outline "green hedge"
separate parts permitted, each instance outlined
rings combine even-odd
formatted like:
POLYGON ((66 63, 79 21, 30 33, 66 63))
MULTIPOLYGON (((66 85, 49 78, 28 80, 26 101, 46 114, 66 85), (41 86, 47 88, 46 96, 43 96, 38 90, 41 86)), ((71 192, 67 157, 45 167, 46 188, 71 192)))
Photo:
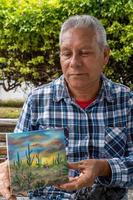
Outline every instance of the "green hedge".
POLYGON ((63 21, 69 16, 77 14, 88 14, 93 15, 100 19, 107 31, 108 41, 112 51, 109 63, 105 70, 105 72, 109 78, 127 85, 133 88, 133 70, 131 69, 133 64, 133 5, 132 0, 89 0, 53 0, 49 1, 39 0, 18 0, 0 0, 0 68, 1 66, 0 75, 0 79, 8 80, 8 84, 5 86, 8 91, 24 81, 31 81, 35 86, 44 83, 46 83, 59 76, 61 73, 59 58, 59 49, 58 40, 60 28, 63 21))

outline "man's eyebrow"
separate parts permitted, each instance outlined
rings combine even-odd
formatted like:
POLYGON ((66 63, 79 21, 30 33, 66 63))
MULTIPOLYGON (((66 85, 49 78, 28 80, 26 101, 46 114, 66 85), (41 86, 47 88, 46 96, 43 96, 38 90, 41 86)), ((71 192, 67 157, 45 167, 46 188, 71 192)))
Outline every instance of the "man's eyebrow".
POLYGON ((65 46, 63 46, 59 48, 62 50, 69 50, 71 49, 65 46))
POLYGON ((81 50, 85 51, 83 50, 88 51, 92 50, 91 46, 90 48, 80 48, 79 50, 83 51, 81 50))
MULTIPOLYGON (((82 50, 83 49, 88 50, 94 48, 91 46, 82 46, 77 49, 81 49, 82 50)), ((67 50, 72 49, 66 45, 67 46, 61 46, 60 49, 69 49, 67 50)))
POLYGON ((84 45, 86 46, 81 46, 80 49, 90 49, 94 48, 90 45, 84 45))

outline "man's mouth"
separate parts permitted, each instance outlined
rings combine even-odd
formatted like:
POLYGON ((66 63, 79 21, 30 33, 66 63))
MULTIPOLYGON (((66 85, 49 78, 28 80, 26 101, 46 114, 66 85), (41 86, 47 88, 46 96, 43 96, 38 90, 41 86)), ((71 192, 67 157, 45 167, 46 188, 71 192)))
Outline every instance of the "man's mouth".
POLYGON ((75 73, 73 74, 69 74, 69 76, 82 76, 86 74, 84 73, 75 73))

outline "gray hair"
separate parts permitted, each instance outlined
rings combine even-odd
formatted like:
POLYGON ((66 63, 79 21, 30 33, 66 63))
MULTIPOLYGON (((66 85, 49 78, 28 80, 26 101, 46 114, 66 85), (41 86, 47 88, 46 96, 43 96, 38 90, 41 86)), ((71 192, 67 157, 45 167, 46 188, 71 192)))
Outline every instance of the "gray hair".
POLYGON ((98 45, 99 43, 100 47, 103 47, 108 46, 107 42, 106 33, 106 32, 103 26, 99 20, 93 16, 87 15, 74 15, 76 16, 72 16, 65 21, 62 25, 59 38, 60 44, 61 42, 62 34, 68 30, 72 28, 83 27, 87 28, 91 28, 95 31, 97 39, 98 45))

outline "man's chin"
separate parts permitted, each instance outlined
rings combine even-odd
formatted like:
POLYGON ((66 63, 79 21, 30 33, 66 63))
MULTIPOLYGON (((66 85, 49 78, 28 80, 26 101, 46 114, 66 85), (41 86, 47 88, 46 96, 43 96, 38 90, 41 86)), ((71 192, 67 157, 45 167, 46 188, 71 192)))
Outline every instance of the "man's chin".
POLYGON ((71 82, 67 85, 74 89, 79 89, 79 90, 83 89, 86 85, 81 83, 82 82, 73 82, 75 83, 71 82))

